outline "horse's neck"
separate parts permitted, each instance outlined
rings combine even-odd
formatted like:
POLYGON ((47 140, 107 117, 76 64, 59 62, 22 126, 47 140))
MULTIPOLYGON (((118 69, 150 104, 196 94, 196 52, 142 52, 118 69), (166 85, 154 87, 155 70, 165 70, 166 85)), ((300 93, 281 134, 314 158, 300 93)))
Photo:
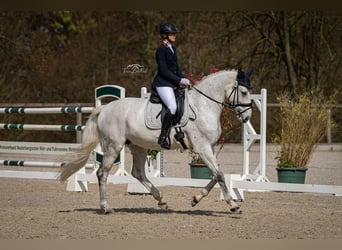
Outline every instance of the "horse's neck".
POLYGON ((205 79, 198 85, 198 89, 199 89, 204 93, 221 103, 224 102, 225 98, 225 89, 227 86, 229 81, 228 78, 228 73, 222 73, 222 72, 219 74, 217 73, 211 76, 209 76, 205 79))
MULTIPOLYGON (((208 96, 214 99, 219 103, 223 103, 225 99, 225 88, 227 85, 227 80, 228 79, 224 80, 225 75, 221 74, 222 75, 215 75, 211 77, 210 76, 198 84, 197 88, 202 92, 208 96)), ((195 103, 197 107, 202 107, 203 111, 204 110, 210 111, 212 115, 216 114, 218 118, 220 117, 222 110, 223 107, 217 103, 213 101, 201 94, 197 92, 194 99, 195 103), (203 103, 205 103, 205 107, 203 107, 203 103)))

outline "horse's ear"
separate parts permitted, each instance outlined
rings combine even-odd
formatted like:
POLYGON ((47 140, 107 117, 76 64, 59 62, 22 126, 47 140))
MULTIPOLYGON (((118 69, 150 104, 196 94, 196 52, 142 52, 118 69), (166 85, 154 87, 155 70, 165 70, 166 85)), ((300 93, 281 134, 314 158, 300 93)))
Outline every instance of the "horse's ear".
POLYGON ((252 68, 251 66, 248 71, 247 70, 246 74, 249 78, 252 74, 254 70, 253 66, 252 68))
POLYGON ((237 78, 240 79, 244 76, 244 72, 242 71, 241 67, 238 67, 238 73, 237 78))
POLYGON ((249 70, 245 73, 242 71, 240 67, 238 68, 237 81, 238 81, 240 85, 244 86, 249 90, 253 89, 250 83, 250 79, 249 79, 254 70, 254 68, 253 67, 249 68, 249 70))

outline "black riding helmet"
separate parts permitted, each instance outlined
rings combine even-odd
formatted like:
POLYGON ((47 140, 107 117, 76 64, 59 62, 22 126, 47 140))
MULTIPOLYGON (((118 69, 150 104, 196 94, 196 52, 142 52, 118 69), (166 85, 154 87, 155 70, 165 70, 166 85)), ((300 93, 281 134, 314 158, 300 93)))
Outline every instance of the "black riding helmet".
POLYGON ((164 23, 160 25, 160 35, 162 36, 163 34, 172 33, 179 33, 180 31, 174 24, 170 23, 164 23))

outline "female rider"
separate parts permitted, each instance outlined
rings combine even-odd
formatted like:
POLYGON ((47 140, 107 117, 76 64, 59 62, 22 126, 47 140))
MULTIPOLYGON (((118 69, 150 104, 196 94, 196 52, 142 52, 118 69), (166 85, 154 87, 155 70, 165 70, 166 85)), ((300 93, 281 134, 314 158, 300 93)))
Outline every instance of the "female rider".
POLYGON ((173 23, 164 23, 160 25, 160 32, 161 42, 156 51, 156 59, 158 67, 157 73, 153 81, 152 86, 158 93, 163 103, 168 109, 163 121, 161 131, 158 142, 162 148, 169 149, 171 148, 169 135, 173 123, 173 119, 177 109, 175 94, 178 88, 184 88, 188 85, 190 85, 190 81, 184 77, 179 67, 177 58, 176 49, 173 44, 176 40, 176 36, 180 31, 173 23))

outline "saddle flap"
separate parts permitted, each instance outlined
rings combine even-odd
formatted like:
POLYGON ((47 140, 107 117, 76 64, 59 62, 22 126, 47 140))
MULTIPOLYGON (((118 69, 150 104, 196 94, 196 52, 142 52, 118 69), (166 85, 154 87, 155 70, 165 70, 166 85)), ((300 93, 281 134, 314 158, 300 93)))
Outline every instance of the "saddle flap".
POLYGON ((162 102, 157 92, 153 87, 151 90, 151 91, 150 95, 149 100, 151 103, 159 104, 162 103, 162 102))
MULTIPOLYGON (((145 115, 144 113, 145 121, 145 125, 150 129, 161 129, 162 124, 161 120, 162 114, 161 116, 163 105, 160 103, 152 103, 151 101, 151 97, 147 99, 147 104, 145 108, 145 115)), ((184 97, 184 102, 182 102, 182 104, 184 103, 184 107, 178 107, 179 111, 182 112, 183 110, 183 114, 180 113, 181 116, 178 120, 180 121, 176 124, 174 124, 174 127, 182 127, 186 125, 189 119, 189 107, 188 96, 188 92, 189 91, 185 90, 184 97)))

